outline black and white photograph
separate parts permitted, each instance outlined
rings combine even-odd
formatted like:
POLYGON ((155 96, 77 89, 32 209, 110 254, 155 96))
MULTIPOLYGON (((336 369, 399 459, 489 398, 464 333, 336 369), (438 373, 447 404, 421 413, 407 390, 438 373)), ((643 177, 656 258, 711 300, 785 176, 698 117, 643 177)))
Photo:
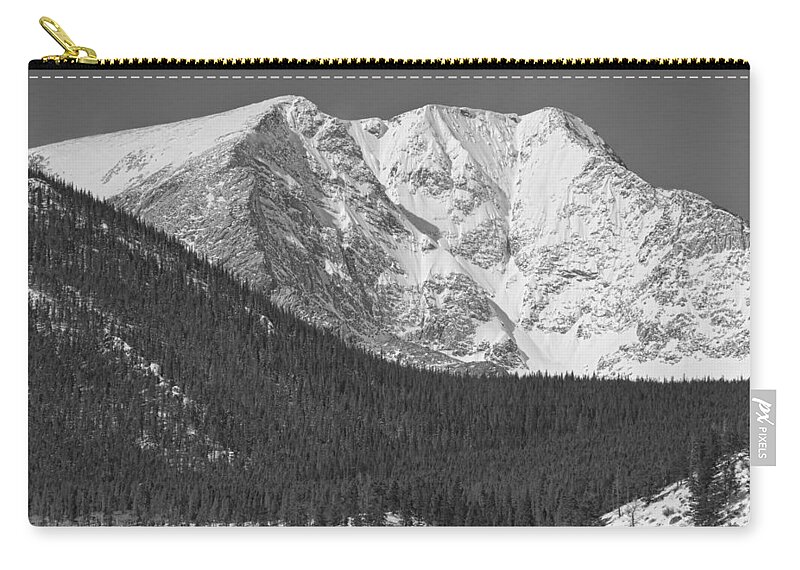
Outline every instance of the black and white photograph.
POLYGON ((69 4, 41 0, 7 7, 1 164, 6 178, 2 215, 3 412, 2 529, 7 565, 29 568, 378 568, 382 570, 548 568, 782 568, 789 564, 799 496, 796 489, 798 264, 794 262, 798 211, 793 20, 789 11, 736 2, 544 2, 283 2, 69 4))
POLYGON ((592 67, 583 70, 395 68, 204 69, 100 67, 69 79, 69 69, 30 69, 29 184, 29 517, 33 525, 458 526, 744 526, 749 520, 750 252, 748 161, 748 70, 744 65, 704 69, 639 70, 592 67))

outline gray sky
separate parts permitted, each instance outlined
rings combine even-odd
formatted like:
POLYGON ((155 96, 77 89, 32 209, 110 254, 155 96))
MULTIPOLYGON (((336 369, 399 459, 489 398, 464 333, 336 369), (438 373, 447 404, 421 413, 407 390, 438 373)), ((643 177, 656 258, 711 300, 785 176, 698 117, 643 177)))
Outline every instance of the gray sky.
MULTIPOLYGON (((580 71, 480 71, 338 70, 212 70, 192 71, 191 75, 303 75, 305 79, 197 79, 185 80, 129 79, 130 75, 182 75, 187 72, 168 70, 130 70, 92 71, 90 75, 113 75, 114 79, 93 80, 69 79, 30 79, 29 84, 29 147, 90 135, 180 120, 220 112, 280 95, 302 95, 316 103, 323 112, 345 119, 372 117, 388 118, 431 102, 522 114, 547 106, 556 106, 576 114, 598 131, 633 171, 655 186, 688 189, 705 196, 721 206, 749 220, 749 80, 728 79, 748 72, 698 72, 674 70, 660 72, 580 71), (308 79, 325 75, 482 75, 484 79, 428 80, 392 79, 308 79), (572 79, 485 79, 486 75, 571 75, 572 79), (711 75, 712 79, 638 79, 654 73, 661 75, 711 75), (632 75, 633 79, 574 79, 574 75, 632 75)), ((50 70, 37 70, 28 75, 56 75, 50 70)))

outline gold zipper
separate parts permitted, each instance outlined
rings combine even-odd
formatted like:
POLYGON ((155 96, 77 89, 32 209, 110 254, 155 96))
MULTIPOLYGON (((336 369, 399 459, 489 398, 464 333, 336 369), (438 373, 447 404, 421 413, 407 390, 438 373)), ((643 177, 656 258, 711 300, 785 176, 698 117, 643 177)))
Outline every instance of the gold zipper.
POLYGON ((669 58, 647 59, 607 58, 544 59, 468 58, 413 59, 353 58, 305 59, 270 58, 221 58, 213 59, 135 58, 99 59, 93 49, 76 45, 59 25, 49 17, 43 17, 38 21, 47 32, 64 50, 64 54, 47 56, 38 61, 31 62, 31 67, 44 66, 55 64, 86 64, 104 67, 146 67, 227 68, 231 67, 254 68, 393 68, 442 69, 453 68, 468 69, 491 68, 544 69, 562 68, 661 69, 673 68, 696 69, 749 69, 749 63, 742 59, 704 58, 669 58))
POLYGON ((44 16, 39 19, 39 23, 52 38, 64 49, 64 54, 58 55, 44 56, 42 60, 60 63, 67 62, 71 63, 94 64, 99 63, 96 52, 93 49, 76 45, 59 24, 49 17, 44 16))

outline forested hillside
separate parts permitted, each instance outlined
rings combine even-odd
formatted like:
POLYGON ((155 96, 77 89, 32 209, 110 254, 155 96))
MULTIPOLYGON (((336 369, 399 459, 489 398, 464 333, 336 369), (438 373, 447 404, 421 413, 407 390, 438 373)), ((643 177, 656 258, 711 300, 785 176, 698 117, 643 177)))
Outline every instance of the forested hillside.
POLYGON ((33 524, 383 524, 389 512, 407 524, 462 525, 589 525, 618 505, 687 476, 693 442, 714 431, 729 449, 747 445, 749 382, 613 380, 546 375, 486 377, 459 375, 398 365, 347 344, 332 333, 313 328, 270 303, 264 295, 183 247, 177 240, 112 207, 33 170, 29 172, 29 509, 33 524))

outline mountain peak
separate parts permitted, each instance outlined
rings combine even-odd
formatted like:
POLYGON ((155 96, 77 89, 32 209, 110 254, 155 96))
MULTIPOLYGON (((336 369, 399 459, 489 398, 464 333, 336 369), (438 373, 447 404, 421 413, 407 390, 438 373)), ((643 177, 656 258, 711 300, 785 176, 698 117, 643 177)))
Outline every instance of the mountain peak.
POLYGON ((596 130, 579 117, 561 108, 548 106, 521 117, 519 129, 523 134, 523 139, 526 135, 543 143, 555 135, 561 139, 583 147, 590 151, 598 152, 623 166, 623 161, 605 141, 596 130))
POLYGON ((561 108, 553 106, 545 106, 538 110, 541 116, 550 118, 558 120, 566 121, 570 119, 576 119, 578 118, 574 115, 561 108))
POLYGON ((688 194, 654 188, 626 169, 597 132, 564 108, 546 107, 522 116, 439 104, 427 105, 390 119, 341 120, 323 113, 307 98, 290 94, 208 117, 62 143, 29 151, 30 163, 103 197, 116 196, 114 200, 255 283, 269 287, 275 300, 311 321, 344 330, 395 357, 435 365, 494 364, 508 370, 540 370, 647 376, 746 376, 749 365, 749 233, 737 221, 688 194))
POLYGON ((283 104, 295 109, 311 110, 318 111, 318 107, 314 102, 303 96, 297 95, 288 95, 271 99, 266 101, 272 101, 276 104, 283 104))
POLYGON ((527 137, 532 137, 543 143, 554 135, 590 150, 598 151, 623 165, 622 160, 595 130, 579 117, 559 107, 547 106, 522 116, 512 113, 505 113, 462 106, 456 106, 433 103, 409 111, 393 117, 389 122, 406 122, 429 125, 433 130, 439 132, 443 129, 452 133, 459 139, 458 132, 472 132, 468 137, 475 138, 479 133, 486 137, 486 129, 481 130, 481 125, 489 124, 510 134, 517 130, 517 139, 523 140, 527 137))

